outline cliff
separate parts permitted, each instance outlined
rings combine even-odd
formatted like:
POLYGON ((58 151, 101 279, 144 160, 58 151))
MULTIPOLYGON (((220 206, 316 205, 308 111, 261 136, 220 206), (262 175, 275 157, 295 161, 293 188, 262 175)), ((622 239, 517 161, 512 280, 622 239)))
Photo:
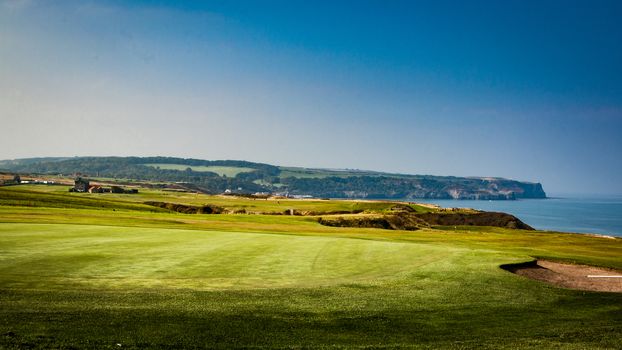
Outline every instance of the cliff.
POLYGON ((534 230, 533 228, 514 216, 505 213, 489 212, 475 212, 443 213, 434 212, 428 213, 403 213, 384 215, 351 215, 322 217, 318 219, 319 223, 326 226, 343 227, 372 228, 379 228, 393 230, 411 230, 409 231, 438 226, 484 226, 499 227, 511 229, 534 230))
POLYGON ((521 198, 547 198, 540 183, 523 182, 500 178, 439 176, 396 174, 357 170, 321 169, 283 167, 266 164, 232 160, 207 160, 164 157, 74 157, 72 158, 37 158, 0 161, 0 170, 22 173, 59 174, 81 174, 85 176, 169 182, 182 182, 193 189, 207 193, 222 193, 228 190, 233 193, 246 193, 265 192, 280 195, 295 195, 325 198, 355 198, 412 200, 419 199, 463 199, 486 200, 511 200, 521 198))

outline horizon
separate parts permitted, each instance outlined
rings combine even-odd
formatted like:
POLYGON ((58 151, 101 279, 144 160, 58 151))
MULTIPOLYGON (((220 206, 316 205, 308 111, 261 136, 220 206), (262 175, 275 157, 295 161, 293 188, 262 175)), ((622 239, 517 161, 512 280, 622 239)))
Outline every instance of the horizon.
POLYGON ((70 154, 74 156, 165 156, 202 159, 235 159, 285 166, 327 169, 354 169, 401 174, 471 177, 495 177, 541 183, 547 193, 622 195, 622 147, 622 29, 617 22, 622 16, 622 3, 616 1, 516 2, 473 1, 467 4, 441 1, 437 3, 363 1, 352 7, 348 2, 314 3, 279 1, 205 2, 139 1, 129 4, 119 1, 72 1, 0 0, 0 88, 7 92, 0 97, 0 119, 5 131, 0 141, 0 159, 15 159, 70 154))
MULTIPOLYGON (((12 161, 34 159, 43 158, 41 159, 49 158, 53 159, 58 158, 101 158, 114 157, 121 158, 136 157, 140 158, 147 157, 160 157, 171 158, 188 159, 214 161, 245 161, 253 163, 266 164, 273 165, 285 168, 297 168, 313 170, 353 171, 384 173, 396 175, 418 175, 429 176, 450 177, 455 175, 408 173, 390 172, 390 171, 375 169, 349 168, 328 168, 324 167, 302 166, 265 163, 244 159, 207 159, 188 157, 165 156, 157 155, 143 155, 139 156, 131 155, 103 155, 99 156, 89 155, 83 156, 43 156, 6 159, 0 159, 0 162, 5 161, 12 161)), ((520 179, 512 179, 495 176, 477 175, 464 175, 458 177, 471 178, 494 178, 514 180, 520 181, 520 179)), ((530 181, 522 181, 523 182, 532 182, 530 181)))
MULTIPOLYGON (((41 158, 83 158, 112 157, 124 158, 129 157, 164 157, 213 161, 247 161, 253 163, 266 164, 286 168, 297 168, 313 170, 351 171, 370 172, 392 175, 407 175, 449 177, 456 175, 432 174, 406 173, 400 173, 371 169, 347 168, 324 168, 318 167, 296 166, 277 164, 272 164, 257 162, 241 159, 213 159, 185 158, 170 156, 160 156, 156 155, 136 156, 111 155, 97 156, 88 155, 86 156, 62 156, 36 157, 5 159, 0 159, 0 162, 5 161, 12 161, 41 158)), ((546 193, 546 198, 539 198, 542 199, 565 199, 590 198, 590 196, 598 196, 598 199, 618 199, 622 198, 622 193, 602 192, 554 192, 548 191, 545 184, 541 182, 537 182, 528 181, 517 178, 507 178, 491 176, 464 175, 456 177, 471 178, 479 178, 483 179, 487 178, 511 180, 526 183, 540 183, 546 193)), ((540 200, 537 198, 519 198, 518 201, 527 200, 540 200)), ((466 199, 460 199, 463 201, 473 201, 466 199)), ((433 199, 424 199, 427 200, 433 201, 433 199)))
MULTIPOLYGON (((483 179, 487 178, 511 180, 527 183, 540 183, 546 193, 546 199, 558 199, 584 197, 588 196, 611 197, 616 198, 622 196, 622 193, 616 193, 606 192, 602 193, 594 192, 551 192, 546 190, 546 184, 539 182, 533 182, 515 178, 508 178, 489 176, 466 175, 457 177, 472 178, 479 178, 483 179)), ((351 171, 372 172, 393 175, 407 175, 449 177, 456 175, 429 174, 400 173, 371 169, 345 168, 326 168, 316 167, 296 166, 277 164, 269 164, 285 168, 297 168, 313 170, 351 171)), ((87 158, 91 157, 95 158, 100 157, 116 157, 120 158, 133 157, 164 157, 159 155, 136 156, 104 155, 106 156, 61 156, 39 157, 24 158, 4 159, 0 159, 0 162, 5 161, 12 161, 42 158, 79 158, 83 157, 87 158)), ((255 163, 266 164, 242 159, 212 159, 184 158, 171 156, 170 158, 190 159, 214 161, 246 161, 255 163)), ((516 199, 519 200, 529 200, 527 199, 516 199)))

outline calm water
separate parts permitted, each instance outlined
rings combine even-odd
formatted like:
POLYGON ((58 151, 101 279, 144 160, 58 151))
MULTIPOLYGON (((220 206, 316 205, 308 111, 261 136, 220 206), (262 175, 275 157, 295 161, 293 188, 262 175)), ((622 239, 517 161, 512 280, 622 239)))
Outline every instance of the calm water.
POLYGON ((564 196, 560 195, 554 198, 544 199, 530 199, 511 201, 475 201, 453 200, 417 200, 417 202, 431 203, 446 207, 465 207, 489 211, 494 211, 510 213, 536 229, 570 232, 592 233, 618 236, 622 237, 622 196, 581 196, 573 195, 564 196))

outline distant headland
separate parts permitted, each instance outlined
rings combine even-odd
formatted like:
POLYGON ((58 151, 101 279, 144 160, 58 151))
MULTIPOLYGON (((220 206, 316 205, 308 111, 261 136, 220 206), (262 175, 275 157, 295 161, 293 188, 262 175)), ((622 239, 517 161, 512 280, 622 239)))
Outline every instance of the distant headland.
POLYGON ((324 169, 280 166, 236 160, 208 160, 167 157, 56 157, 52 158, 32 158, 0 161, 0 171, 24 174, 56 174, 123 179, 130 181, 167 181, 202 193, 261 194, 280 195, 290 197, 388 199, 412 200, 418 199, 513 200, 523 198, 547 198, 541 184, 493 177, 464 177, 397 174, 373 171, 346 169, 324 169))

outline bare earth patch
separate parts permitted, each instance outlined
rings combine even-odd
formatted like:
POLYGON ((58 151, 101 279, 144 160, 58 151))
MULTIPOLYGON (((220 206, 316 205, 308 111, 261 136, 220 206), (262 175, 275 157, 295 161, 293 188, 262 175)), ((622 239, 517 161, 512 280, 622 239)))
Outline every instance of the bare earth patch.
POLYGON ((502 265, 503 269, 528 278, 545 282, 561 287, 573 289, 593 291, 616 292, 622 293, 622 271, 620 271, 584 265, 567 264, 540 260, 525 263, 502 265))

